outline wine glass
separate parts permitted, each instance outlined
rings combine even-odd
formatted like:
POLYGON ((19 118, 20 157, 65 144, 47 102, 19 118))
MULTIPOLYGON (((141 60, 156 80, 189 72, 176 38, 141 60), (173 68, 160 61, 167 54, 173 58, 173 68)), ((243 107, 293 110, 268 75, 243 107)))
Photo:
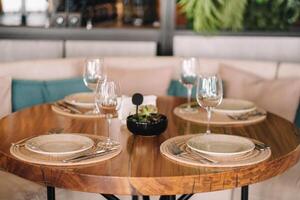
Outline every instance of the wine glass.
POLYGON ((196 109, 191 107, 191 101, 192 89, 196 82, 197 78, 198 63, 196 58, 189 58, 183 60, 181 66, 180 80, 179 80, 187 89, 187 107, 182 109, 183 112, 195 112, 198 110, 196 109))
MULTIPOLYGON (((103 59, 94 58, 92 59, 88 59, 86 60, 83 74, 83 80, 85 85, 95 93, 96 88, 98 83, 100 83, 100 84, 106 81, 107 75, 106 76, 106 71, 103 64, 103 59)), ((93 111, 91 113, 95 114, 98 113, 96 103, 95 101, 95 106, 93 111)))
MULTIPOLYGON (((110 127, 112 118, 117 118, 118 116, 118 110, 120 109, 121 105, 121 101, 120 88, 118 83, 113 81, 106 81, 102 83, 100 82, 99 81, 96 91, 96 103, 97 107, 101 114, 105 115, 106 118, 108 123, 108 136, 111 136, 110 135, 110 127)), ((114 144, 110 138, 111 137, 108 137, 107 141, 103 143, 103 145, 108 146, 110 146, 115 145, 115 141, 114 144)))
POLYGON ((221 78, 217 75, 199 75, 197 82, 196 98, 199 105, 204 108, 207 112, 207 120, 208 118, 207 125, 207 129, 206 133, 208 134, 211 133, 210 128, 210 124, 212 108, 218 106, 221 102, 223 98, 223 91, 222 82, 221 78))

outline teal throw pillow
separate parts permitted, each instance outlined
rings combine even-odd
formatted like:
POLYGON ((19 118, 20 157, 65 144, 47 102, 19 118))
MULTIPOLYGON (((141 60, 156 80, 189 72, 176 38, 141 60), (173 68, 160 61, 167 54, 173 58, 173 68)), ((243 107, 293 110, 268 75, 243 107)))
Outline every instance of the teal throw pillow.
POLYGON ((85 86, 81 77, 77 78, 58 80, 43 81, 29 80, 12 80, 12 108, 13 112, 21 109, 26 107, 30 107, 39 104, 46 103, 56 101, 62 99, 66 96, 73 93, 84 92, 90 92, 90 90, 85 86))
POLYGON ((12 80, 12 108, 13 112, 18 110, 38 104, 40 104, 44 103, 45 99, 43 91, 44 86, 44 82, 43 81, 25 80, 12 80))
POLYGON ((92 91, 88 89, 85 85, 82 78, 75 78, 71 79, 57 80, 50 81, 46 81, 44 82, 44 86, 45 102, 51 102, 59 100, 64 98, 64 97, 73 93, 84 92, 88 92, 92 91))

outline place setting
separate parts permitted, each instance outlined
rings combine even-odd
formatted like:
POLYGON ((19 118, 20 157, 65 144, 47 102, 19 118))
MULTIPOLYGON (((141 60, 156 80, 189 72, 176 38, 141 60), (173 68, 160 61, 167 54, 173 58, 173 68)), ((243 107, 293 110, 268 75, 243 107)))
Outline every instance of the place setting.
POLYGON ((196 123, 206 124, 221 125, 251 124, 260 122, 266 119, 267 113, 263 108, 261 108, 254 103, 250 101, 239 99, 223 98, 223 84, 221 79, 219 76, 209 75, 202 75, 198 78, 198 71, 196 62, 194 58, 186 59, 182 62, 180 82, 187 88, 187 102, 176 107, 173 111, 175 115, 184 120, 196 123), (191 102, 191 91, 194 86, 196 86, 196 102, 191 102))
POLYGON ((96 104, 98 99, 102 97, 96 94, 100 94, 100 90, 97 86, 107 81, 107 73, 103 63, 103 59, 87 59, 85 63, 83 75, 83 81, 86 87, 93 91, 91 92, 83 92, 71 94, 58 101, 53 103, 52 108, 53 111, 61 115, 69 117, 82 118, 93 118, 106 117, 103 115, 99 111, 96 104))
POLYGON ((17 158, 23 161, 32 163, 45 165, 66 166, 81 165, 86 164, 90 164, 110 159, 114 157, 120 153, 122 148, 118 142, 106 137, 95 135, 76 133, 61 133, 57 134, 46 134, 33 137, 26 138, 17 142, 12 144, 10 150, 11 154, 17 158))
MULTIPOLYGON (((223 91, 221 78, 217 75, 199 75, 197 81, 197 89, 196 93, 197 103, 206 110, 207 116, 207 120, 202 121, 207 125, 207 129, 205 133, 198 134, 194 135, 192 134, 174 137, 167 140, 160 146, 161 153, 172 160, 189 165, 212 167, 233 167, 251 165, 261 162, 269 158, 271 154, 271 150, 269 146, 259 141, 252 139, 234 135, 221 134, 211 133, 210 124, 217 124, 228 125, 227 121, 221 121, 221 118, 212 118, 212 112, 215 112, 219 115, 235 121, 243 121, 248 120, 259 112, 261 116, 265 117, 265 112, 259 111, 255 104, 249 101, 230 99, 223 99, 223 91), (243 115, 243 119, 239 120, 231 119, 234 117, 242 118, 243 115)), ((191 113, 179 111, 186 108, 178 106, 174 111, 175 115, 185 116, 194 115, 194 118, 188 117, 182 117, 184 120, 197 122, 201 123, 200 117, 200 113, 205 113, 198 108, 200 111, 191 113)), ((206 118, 204 114, 202 118, 206 118)))

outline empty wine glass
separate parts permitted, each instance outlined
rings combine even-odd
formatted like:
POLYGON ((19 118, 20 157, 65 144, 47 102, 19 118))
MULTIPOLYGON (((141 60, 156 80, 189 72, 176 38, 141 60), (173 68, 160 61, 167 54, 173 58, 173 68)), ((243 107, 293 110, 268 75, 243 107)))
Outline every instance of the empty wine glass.
POLYGON ((108 137, 107 141, 104 142, 103 145, 108 146, 115 145, 110 138, 110 127, 112 118, 117 118, 118 116, 118 110, 120 109, 121 105, 121 100, 120 89, 119 84, 113 81, 108 81, 101 83, 99 81, 96 91, 96 103, 97 107, 101 114, 105 115, 106 118, 108 123, 108 137))
POLYGON ((187 89, 187 107, 183 108, 182 111, 185 112, 194 112, 198 111, 196 109, 191 107, 191 101, 192 89, 195 84, 196 84, 198 68, 198 63, 196 58, 189 58, 183 60, 181 66, 180 81, 187 89))
MULTIPOLYGON (((106 76, 106 71, 103 64, 103 59, 93 58, 95 59, 88 59, 86 60, 83 74, 83 80, 86 86, 94 92, 95 92, 98 82, 100 84, 106 81, 107 75, 106 76)), ((96 105, 95 105, 94 109, 91 113, 95 114, 98 113, 96 105)))
POLYGON ((206 133, 208 134, 211 133, 210 128, 210 124, 212 108, 218 106, 221 102, 223 98, 223 91, 222 82, 221 78, 217 75, 199 75, 197 82, 196 98, 199 105, 204 108, 207 112, 207 120, 208 118, 207 125, 207 129, 206 133))

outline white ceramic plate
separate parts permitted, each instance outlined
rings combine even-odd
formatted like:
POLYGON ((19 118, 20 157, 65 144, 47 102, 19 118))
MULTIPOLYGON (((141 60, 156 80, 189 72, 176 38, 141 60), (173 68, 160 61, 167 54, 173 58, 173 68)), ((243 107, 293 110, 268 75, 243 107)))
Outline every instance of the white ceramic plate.
POLYGON ((255 104, 252 102, 244 100, 238 99, 229 99, 225 98, 220 105, 213 109, 214 112, 230 114, 239 114, 254 111, 256 108, 255 104))
POLYGON ((93 108, 94 104, 94 99, 95 97, 93 93, 89 92, 84 92, 86 93, 76 93, 65 97, 64 100, 66 102, 73 105, 84 108, 93 108))
POLYGON ((213 156, 236 156, 240 155, 245 154, 253 150, 255 147, 254 143, 249 139, 243 137, 230 135, 218 134, 202 134, 204 135, 195 136, 188 140, 187 144, 189 148, 200 153, 207 154, 213 156))
POLYGON ((28 140, 25 144, 25 148, 33 152, 41 154, 48 155, 63 156, 77 153, 85 151, 93 147, 94 145, 94 141, 88 137, 80 135, 68 133, 64 133, 66 134, 58 134, 44 135, 38 136, 28 140))

